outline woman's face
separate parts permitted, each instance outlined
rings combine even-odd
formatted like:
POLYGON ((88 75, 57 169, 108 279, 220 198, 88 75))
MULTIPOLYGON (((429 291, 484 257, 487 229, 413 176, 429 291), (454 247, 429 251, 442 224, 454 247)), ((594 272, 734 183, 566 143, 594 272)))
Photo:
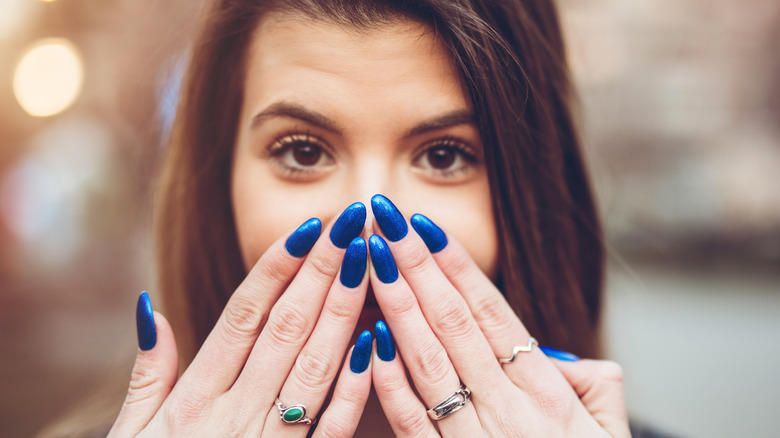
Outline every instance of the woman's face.
MULTIPOLYGON (((482 143, 472 115, 472 109, 451 60, 428 26, 407 20, 359 31, 296 16, 271 14, 262 21, 255 33, 248 53, 244 97, 232 169, 232 203, 243 261, 248 269, 276 239, 312 216, 326 223, 353 202, 361 201, 368 206, 373 195, 380 193, 391 199, 406 217, 422 212, 462 243, 483 271, 494 279, 496 271, 497 239, 486 170, 483 164, 482 143)), ((372 220, 369 216, 366 233, 370 233, 372 220)))

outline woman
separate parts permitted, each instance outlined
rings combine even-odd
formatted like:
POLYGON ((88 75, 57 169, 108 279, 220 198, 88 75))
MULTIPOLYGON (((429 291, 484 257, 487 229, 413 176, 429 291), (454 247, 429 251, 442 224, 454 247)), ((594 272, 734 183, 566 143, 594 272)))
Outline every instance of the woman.
POLYGON ((453 436, 629 436, 618 366, 607 362, 583 360, 559 350, 538 347, 536 340, 582 356, 597 357, 602 255, 600 233, 570 111, 570 91, 555 10, 548 1, 431 1, 409 2, 308 0, 259 2, 220 0, 208 14, 193 55, 163 177, 158 230, 161 286, 170 323, 160 314, 153 314, 146 294, 138 301, 139 351, 128 395, 111 436, 152 435, 348 436, 352 435, 453 436))

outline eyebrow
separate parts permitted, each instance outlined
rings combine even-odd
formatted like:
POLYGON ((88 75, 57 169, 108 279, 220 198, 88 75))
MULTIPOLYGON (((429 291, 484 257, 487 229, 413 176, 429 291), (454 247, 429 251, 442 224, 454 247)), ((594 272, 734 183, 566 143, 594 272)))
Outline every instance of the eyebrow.
POLYGON ((272 104, 252 118, 251 129, 260 125, 264 119, 276 117, 284 117, 293 118, 335 133, 341 132, 340 128, 334 121, 322 114, 308 109, 299 104, 288 102, 277 102, 272 104))
POLYGON ((468 110, 464 109, 462 110, 456 110, 423 122, 411 129, 405 136, 405 138, 413 137, 428 132, 465 124, 475 124, 475 119, 474 114, 468 110))
MULTIPOLYGON (((250 128, 256 128, 266 119, 276 117, 284 117, 296 119, 335 133, 344 132, 335 121, 320 113, 309 109, 300 104, 282 101, 274 103, 253 117, 250 128)), ((425 121, 415 126, 405 134, 403 138, 409 138, 429 132, 465 124, 475 124, 475 116, 470 110, 463 109, 450 112, 425 121)))

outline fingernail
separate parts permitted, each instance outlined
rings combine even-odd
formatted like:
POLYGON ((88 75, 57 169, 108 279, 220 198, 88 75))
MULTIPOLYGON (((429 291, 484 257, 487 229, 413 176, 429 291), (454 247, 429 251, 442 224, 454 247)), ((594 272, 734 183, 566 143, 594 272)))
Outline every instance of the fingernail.
POLYGON ((386 284, 395 282, 398 277, 398 271, 392 254, 384 239, 377 235, 372 235, 369 239, 369 244, 371 259, 379 280, 386 284))
POLYGON ((549 347, 540 345, 539 348, 546 356, 563 361, 567 361, 571 362, 578 361, 581 359, 579 357, 571 353, 559 350, 549 347))
POLYGON ((357 374, 364 372, 368 366, 372 349, 372 337, 370 331, 364 330, 358 338, 352 353, 350 364, 351 371, 357 374))
POLYGON ((375 335, 377 342, 377 354, 380 359, 384 361, 392 361, 395 357, 395 348, 390 331, 385 322, 380 320, 375 325, 375 335))
POLYGON ((356 202, 345 209, 334 224, 330 234, 330 238, 333 244, 340 248, 347 248, 351 241, 361 233, 366 219, 366 208, 362 203, 356 202))
POLYGON ((285 244, 288 253, 296 257, 301 257, 305 255, 309 252, 320 235, 322 226, 321 221, 317 218, 311 218, 298 227, 288 238, 285 244))
POLYGON ((421 214, 415 214, 411 217, 410 221, 414 229, 423 240, 432 254, 440 251, 445 248, 448 242, 446 235, 441 229, 428 218, 421 214))
POLYGON ((365 240, 361 237, 356 237, 350 243, 345 253, 341 269, 340 280, 343 285, 349 288, 355 288, 360 284, 364 276, 367 262, 367 250, 365 240))
POLYGON ((137 334, 138 336, 139 348, 144 351, 151 350, 156 344, 157 339, 153 311, 149 296, 147 292, 143 291, 138 300, 136 312, 137 334))
POLYGON ((407 235, 408 229, 406 222, 403 216, 393 203, 387 198, 380 194, 372 196, 371 204, 373 213, 383 233, 390 241, 395 242, 401 239, 407 235))

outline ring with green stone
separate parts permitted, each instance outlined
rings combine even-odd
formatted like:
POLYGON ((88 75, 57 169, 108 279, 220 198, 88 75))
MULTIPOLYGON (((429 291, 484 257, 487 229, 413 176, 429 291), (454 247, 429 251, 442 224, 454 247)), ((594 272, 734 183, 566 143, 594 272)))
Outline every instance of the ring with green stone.
POLYGON ((306 416, 306 407, 301 404, 289 406, 286 405, 277 398, 276 401, 276 405, 279 410, 281 421, 286 424, 312 424, 312 420, 306 416))

